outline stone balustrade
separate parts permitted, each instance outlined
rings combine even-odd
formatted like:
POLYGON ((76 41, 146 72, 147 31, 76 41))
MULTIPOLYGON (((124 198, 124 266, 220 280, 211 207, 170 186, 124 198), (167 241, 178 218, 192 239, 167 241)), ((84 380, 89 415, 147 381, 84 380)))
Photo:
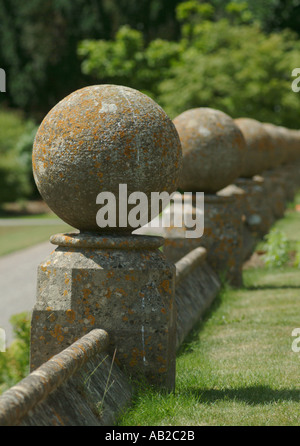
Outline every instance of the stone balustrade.
POLYGON ((172 392, 175 386, 176 352, 188 334, 205 313, 218 294, 224 279, 233 286, 241 287, 243 262, 253 254, 256 242, 268 232, 274 221, 282 216, 288 203, 300 187, 300 132, 247 118, 234 119, 220 111, 204 107, 187 110, 172 121, 152 99, 132 88, 110 85, 84 87, 65 98, 48 113, 38 130, 33 149, 33 171, 37 186, 44 200, 59 217, 74 228, 74 233, 51 235, 51 243, 57 247, 38 267, 37 300, 32 313, 30 375, 0 397, 0 425, 95 425, 112 424, 120 410, 130 401, 132 390, 131 377, 172 392), (204 193, 203 234, 188 238, 182 205, 191 216, 200 215, 197 199, 198 193, 204 193), (161 203, 153 209, 153 194, 170 194, 177 192, 168 208, 161 203), (171 217, 169 226, 151 227, 150 220, 171 217), (125 184, 127 196, 122 192, 125 184))

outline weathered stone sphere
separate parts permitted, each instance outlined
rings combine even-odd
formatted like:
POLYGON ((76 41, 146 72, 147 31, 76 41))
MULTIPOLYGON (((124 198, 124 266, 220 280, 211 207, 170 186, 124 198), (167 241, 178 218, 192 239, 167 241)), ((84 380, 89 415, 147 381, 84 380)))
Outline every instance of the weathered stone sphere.
POLYGON ((167 191, 169 194, 176 190, 180 172, 182 155, 180 141, 174 125, 163 109, 147 96, 133 89, 121 86, 109 85, 94 85, 75 91, 57 104, 46 116, 40 126, 35 139, 33 150, 33 168, 34 176, 39 192, 48 205, 62 220, 81 231, 90 232, 120 231, 131 232, 134 228, 119 222, 119 214, 117 218, 117 228, 99 228, 96 221, 96 214, 100 207, 96 202, 96 198, 100 192, 112 192, 116 198, 116 209, 119 210, 119 184, 126 184, 128 197, 132 192, 142 192, 147 195, 150 207, 151 192, 167 191))
POLYGON ((233 182, 240 174, 243 164, 243 160, 245 149, 245 142, 242 133, 236 125, 231 117, 221 111, 208 108, 198 108, 185 111, 174 119, 174 123, 179 135, 182 146, 183 156, 183 166, 179 186, 184 191, 190 192, 197 191, 209 193, 214 193, 233 182))
POLYGON ((289 132, 291 136, 291 161, 295 161, 299 160, 300 156, 300 132, 299 130, 291 129, 289 132))
POLYGON ((285 141, 284 137, 277 126, 271 123, 263 123, 263 125, 264 129, 268 132, 270 139, 272 147, 272 157, 270 161, 270 168, 276 168, 280 166, 284 161, 286 154, 284 149, 284 145, 285 141))
POLYGON ((271 168, 273 155, 272 152, 272 146, 270 137, 267 131, 264 127, 262 123, 254 119, 248 118, 239 118, 234 121, 242 132, 246 142, 246 152, 244 162, 244 166, 241 173, 241 177, 249 178, 255 175, 262 173, 263 171, 271 168))
POLYGON ((283 126, 277 126, 277 130, 281 136, 283 156, 283 164, 287 164, 291 163, 294 159, 294 148, 293 139, 291 131, 287 128, 283 126))

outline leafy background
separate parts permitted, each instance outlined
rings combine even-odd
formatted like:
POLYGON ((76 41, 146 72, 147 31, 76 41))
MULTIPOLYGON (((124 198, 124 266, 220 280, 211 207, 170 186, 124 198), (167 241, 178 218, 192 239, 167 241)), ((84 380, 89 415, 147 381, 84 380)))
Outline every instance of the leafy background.
POLYGON ((33 139, 39 124, 47 112, 61 99, 78 88, 97 83, 110 83, 126 85, 143 91, 159 103, 172 118, 189 108, 203 106, 220 109, 234 118, 244 116, 293 128, 299 128, 300 96, 291 90, 292 70, 299 66, 300 0, 255 0, 241 1, 215 0, 208 2, 197 0, 71 0, 32 0, 26 3, 15 0, 0 0, 0 64, 7 72, 7 93, 0 95, 0 203, 28 198, 38 197, 31 174, 31 153, 33 139))

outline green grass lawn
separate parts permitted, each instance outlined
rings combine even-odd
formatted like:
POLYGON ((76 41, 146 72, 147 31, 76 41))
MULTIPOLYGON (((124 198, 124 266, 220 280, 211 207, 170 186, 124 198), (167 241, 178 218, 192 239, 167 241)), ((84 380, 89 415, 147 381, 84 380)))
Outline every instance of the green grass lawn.
POLYGON ((41 242, 49 240, 50 236, 56 233, 63 232, 69 232, 73 230, 70 226, 63 223, 60 225, 48 225, 20 226, 0 226, 0 256, 22 249, 32 246, 41 242))
MULTIPOLYGON (((244 425, 256 426, 275 425, 299 425, 300 417, 300 353, 292 352, 292 330, 300 326, 300 268, 287 267, 271 270, 265 267, 244 270, 244 287, 238 290, 224 289, 202 324, 195 328, 177 356, 177 370, 176 389, 173 394, 166 395, 150 389, 142 389, 136 396, 132 405, 119 420, 118 425, 188 426, 205 425, 231 426, 244 425)), ((300 241, 300 213, 288 212, 285 218, 278 222, 276 226, 284 232, 291 243, 300 241)))

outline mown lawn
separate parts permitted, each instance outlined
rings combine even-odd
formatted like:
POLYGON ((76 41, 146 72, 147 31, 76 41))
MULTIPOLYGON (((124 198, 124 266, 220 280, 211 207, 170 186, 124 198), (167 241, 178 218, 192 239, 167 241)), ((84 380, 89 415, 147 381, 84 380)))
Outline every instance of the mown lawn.
POLYGON ((22 249, 32 246, 41 242, 49 240, 49 237, 55 233, 72 231, 72 228, 62 222, 62 225, 51 225, 16 226, 0 226, 0 256, 22 249))
MULTIPOLYGON (((264 267, 244 270, 244 288, 238 290, 224 289, 202 324, 196 327, 177 356, 177 380, 174 394, 166 395, 150 389, 142 389, 136 396, 132 405, 119 420, 118 425, 175 426, 217 425, 222 426, 248 425, 252 426, 283 425, 300 425, 300 353, 292 352, 292 330, 300 326, 300 269, 295 267, 286 267, 271 270, 264 267)), ((285 233, 292 247, 294 242, 300 241, 300 214, 295 212, 287 212, 287 216, 275 225, 285 233)))

